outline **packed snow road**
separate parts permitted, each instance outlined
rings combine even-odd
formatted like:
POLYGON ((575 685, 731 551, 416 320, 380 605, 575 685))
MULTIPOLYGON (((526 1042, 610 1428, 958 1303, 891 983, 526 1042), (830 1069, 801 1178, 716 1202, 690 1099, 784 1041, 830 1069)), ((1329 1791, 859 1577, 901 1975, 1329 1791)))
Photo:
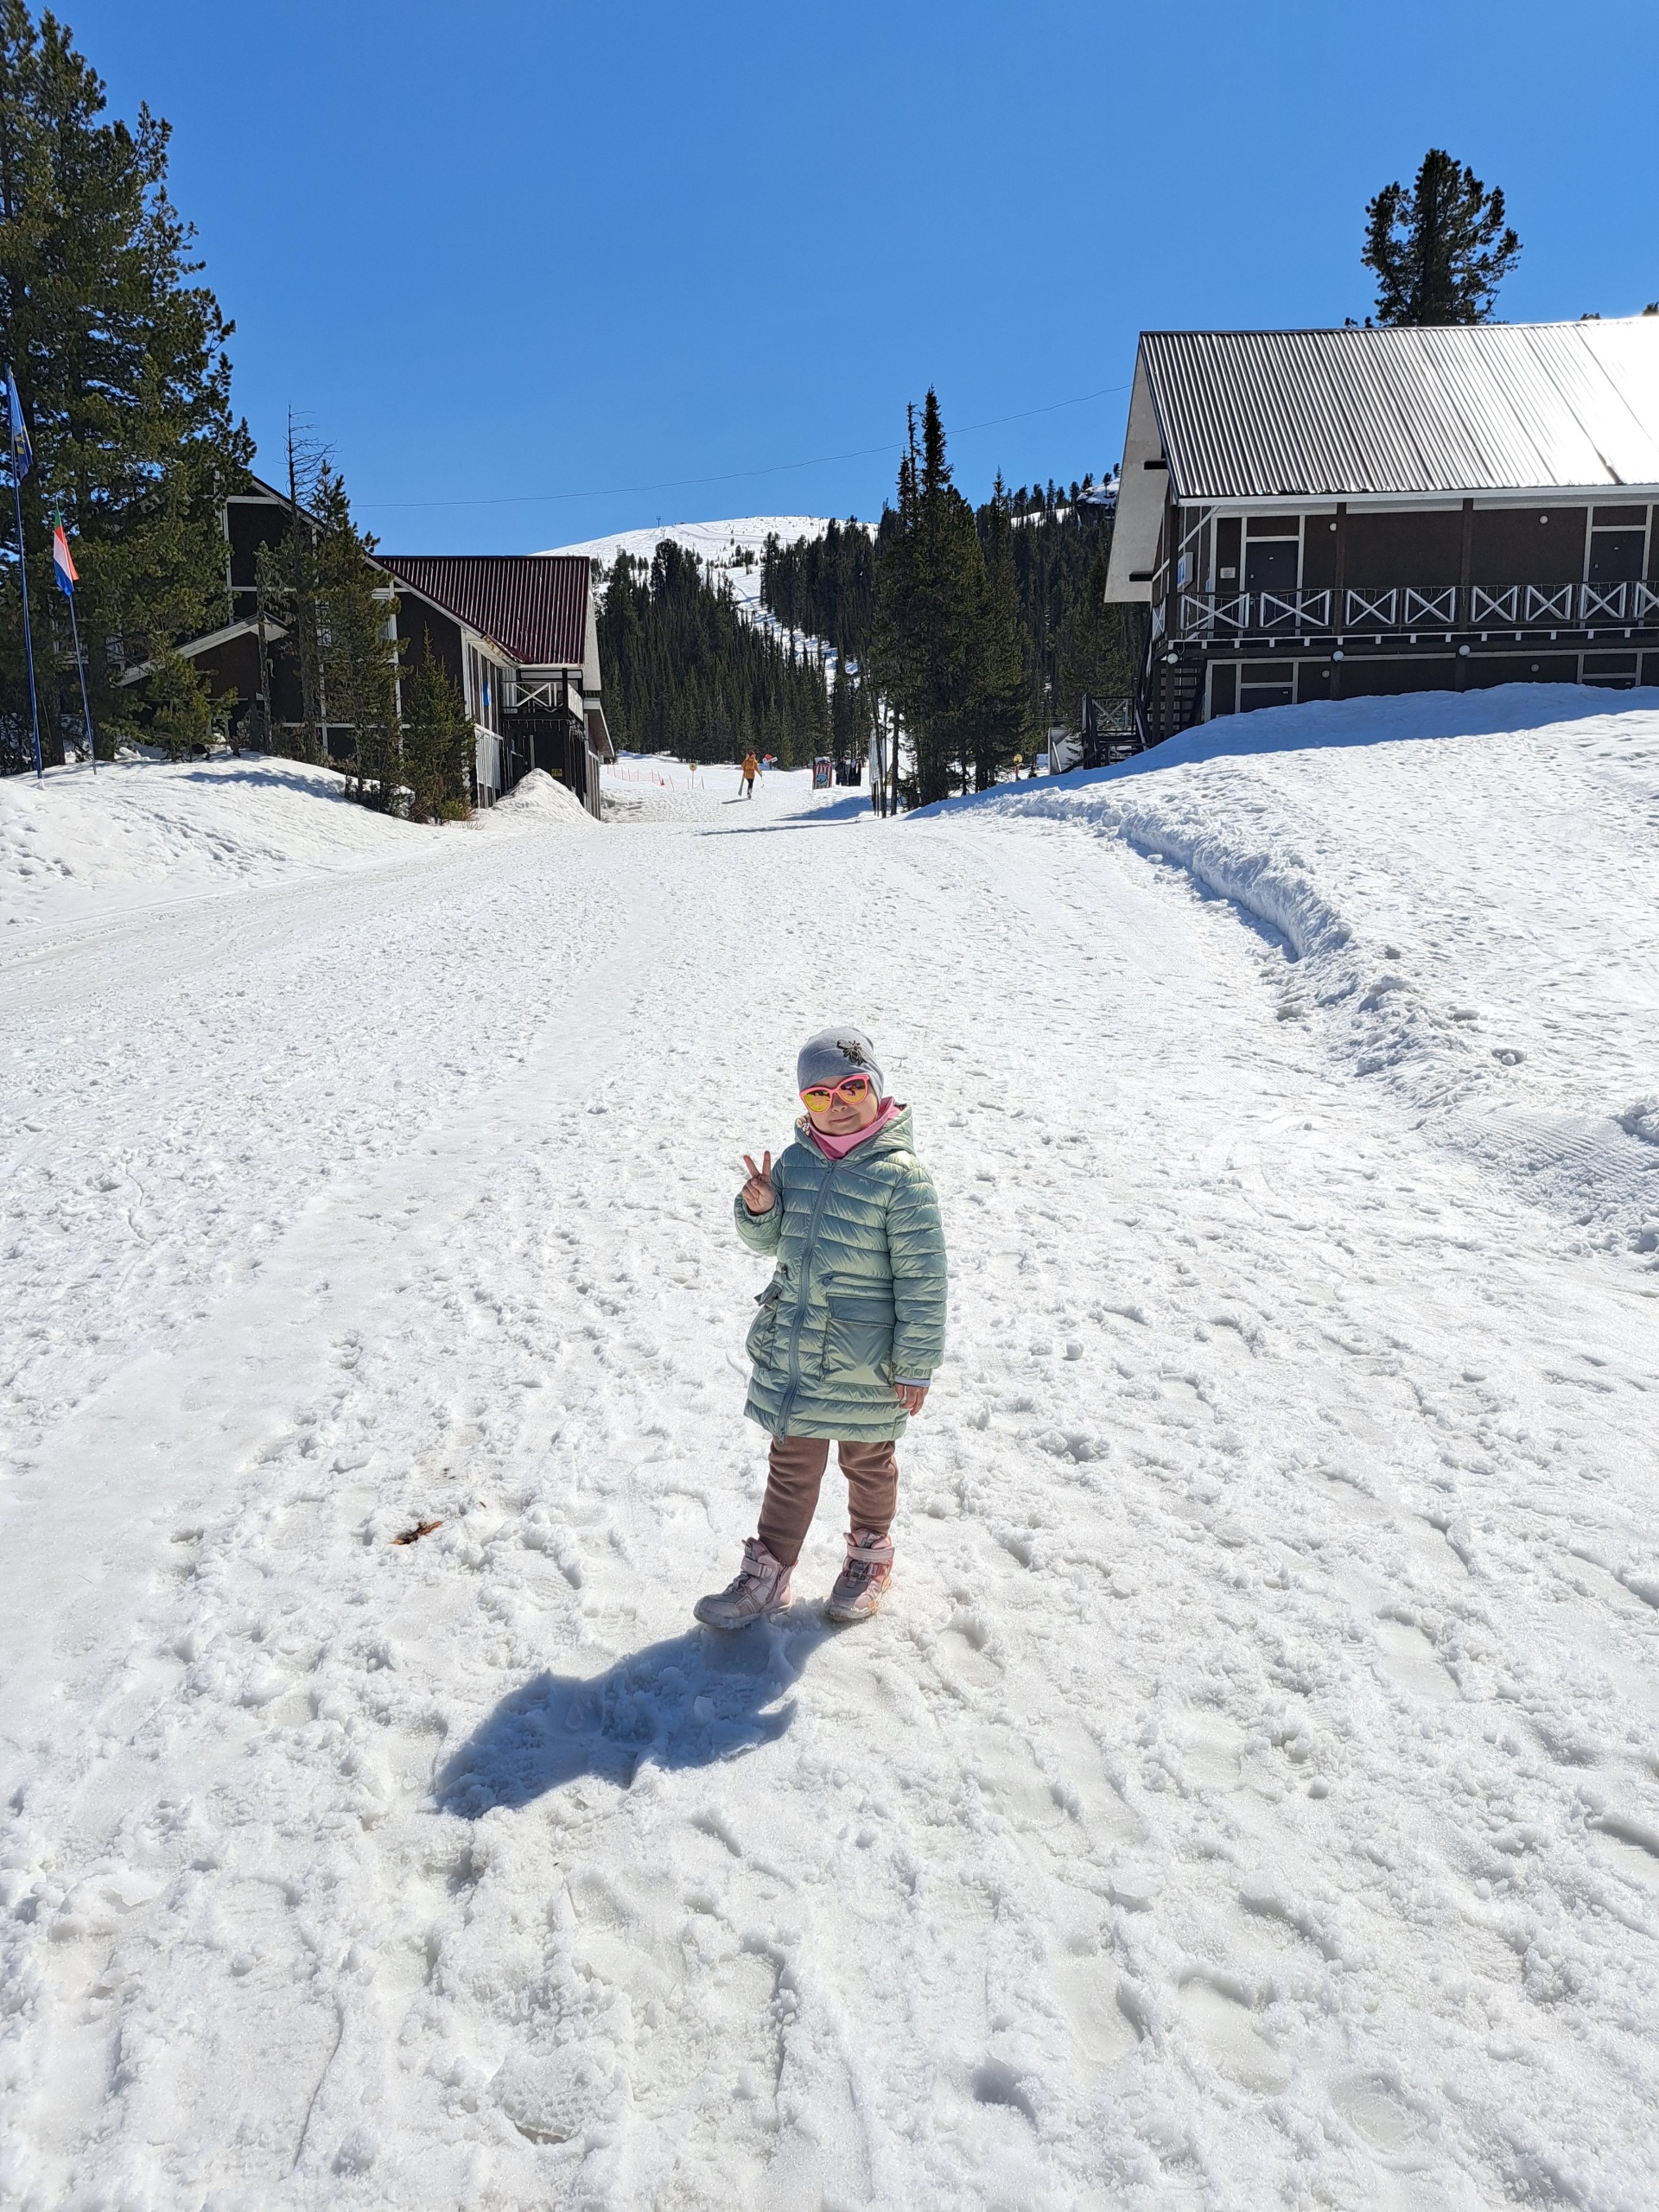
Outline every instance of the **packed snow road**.
POLYGON ((893 824, 778 779, 757 799, 625 792, 630 819, 440 833, 341 873, 7 933, 0 952, 15 1140, 6 1173, 5 1477, 0 1486, 0 2202, 21 2208, 731 2206, 1480 2208, 1503 2200, 1641 2207, 1659 2169, 1659 1571, 1652 1545, 1656 1275, 1638 1248, 1600 1249, 1287 1011, 1286 943, 1134 841, 988 809, 893 824), (949 1363, 903 1446, 895 1590, 877 1623, 831 1636, 814 1606, 840 1555, 834 1469, 785 1624, 722 1643, 690 1623, 691 1600, 729 1577, 762 1489, 765 1440, 741 1422, 743 1330, 765 1275, 729 1226, 741 1154, 787 1138, 798 1042, 842 1014, 873 1031, 940 1189, 953 1268, 949 1363))

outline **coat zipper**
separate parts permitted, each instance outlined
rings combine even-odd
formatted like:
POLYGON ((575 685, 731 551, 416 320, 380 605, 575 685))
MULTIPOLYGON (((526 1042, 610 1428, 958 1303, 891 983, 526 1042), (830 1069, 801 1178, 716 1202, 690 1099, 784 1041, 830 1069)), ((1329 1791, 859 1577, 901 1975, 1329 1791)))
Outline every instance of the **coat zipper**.
POLYGON ((816 1251, 816 1236, 830 1179, 839 1162, 827 1161, 809 1227, 798 1290, 798 1310, 791 1326, 789 1357, 789 1378, 779 1411, 779 1435, 788 1435, 788 1421, 798 1391, 800 1379, 798 1357, 800 1337, 805 1317, 812 1265, 816 1251))

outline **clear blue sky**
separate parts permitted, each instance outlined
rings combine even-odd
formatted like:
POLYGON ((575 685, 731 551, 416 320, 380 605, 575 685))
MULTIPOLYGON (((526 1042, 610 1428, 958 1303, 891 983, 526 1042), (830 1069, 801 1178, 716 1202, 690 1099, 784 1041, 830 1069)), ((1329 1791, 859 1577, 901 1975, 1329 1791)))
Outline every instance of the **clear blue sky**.
POLYGON ((999 463, 1011 482, 1101 472, 1119 449, 1139 327, 1332 323, 1371 304, 1357 257, 1365 200, 1438 143, 1504 189, 1526 252, 1500 299, 1507 320, 1630 313, 1657 296, 1659 11, 1649 0, 1500 0, 1160 6, 924 0, 807 6, 432 0, 68 0, 64 11, 122 114, 145 100, 174 124, 172 185, 236 332, 237 399, 272 465, 289 403, 333 445, 362 518, 390 550, 524 550, 645 524, 758 512, 879 513, 895 458, 906 402, 937 384, 962 487, 981 498, 999 463))

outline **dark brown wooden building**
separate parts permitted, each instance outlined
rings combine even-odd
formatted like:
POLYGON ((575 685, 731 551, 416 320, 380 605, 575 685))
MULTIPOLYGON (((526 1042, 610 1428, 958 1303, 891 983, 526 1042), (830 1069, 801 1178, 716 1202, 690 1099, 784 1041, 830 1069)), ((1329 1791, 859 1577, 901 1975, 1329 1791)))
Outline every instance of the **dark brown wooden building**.
POLYGON ((1318 699, 1535 681, 1624 687, 1659 683, 1659 315, 1553 325, 1142 334, 1135 374, 1107 597, 1150 604, 1151 635, 1138 706, 1147 743, 1215 715, 1318 699))
POLYGON ((397 627, 406 669, 435 653, 462 690, 477 732, 476 787, 480 804, 491 804, 537 766, 565 783, 596 817, 601 813, 600 766, 613 754, 603 712, 592 565, 586 556, 404 556, 377 552, 376 561, 395 590, 397 627))
MULTIPOLYGON (((596 817, 601 811, 600 767, 613 753, 603 710, 594 599, 588 560, 573 556, 395 556, 377 552, 374 561, 386 610, 388 643, 397 638, 405 675, 432 654, 461 691, 475 732, 474 798, 480 806, 493 804, 536 766, 563 781, 596 817)), ((257 554, 261 543, 275 549, 293 526, 315 527, 312 518, 276 488, 252 476, 224 502, 226 623, 177 649, 196 664, 218 696, 236 695, 236 724, 249 740, 259 728, 296 729, 303 718, 298 673, 280 624, 258 620, 257 554)), ((349 758, 355 742, 350 728, 326 721, 326 741, 332 754, 349 758)), ((130 681, 143 675, 147 663, 130 671, 130 681)))

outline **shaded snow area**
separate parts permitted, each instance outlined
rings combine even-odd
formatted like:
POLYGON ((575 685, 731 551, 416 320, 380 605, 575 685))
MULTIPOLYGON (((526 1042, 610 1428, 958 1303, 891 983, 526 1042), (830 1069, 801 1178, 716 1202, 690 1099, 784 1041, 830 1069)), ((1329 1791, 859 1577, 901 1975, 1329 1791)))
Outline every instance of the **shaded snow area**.
MULTIPOLYGON (((8 1105, 0 1708, 0 2201, 13 2208, 1117 2207, 1471 2212, 1505 2202, 1637 2211, 1659 2171, 1659 1554, 1654 1512, 1658 1283, 1639 1184, 1659 1064, 1653 994, 1654 703, 1513 692, 1249 717, 1137 768, 891 823, 797 780, 592 826, 497 818, 384 866, 294 873, 150 910, 0 931, 8 1105), (868 1025, 939 1185, 953 1268, 949 1363, 903 1446, 896 1583, 874 1624, 830 1635, 819 1615, 844 1526, 834 1471, 784 1620, 726 1642, 693 1626, 691 1600, 729 1578, 761 1492, 765 1440, 741 1421, 743 1331, 766 1273, 731 1230, 740 1152, 786 1141, 798 1041, 836 1017, 868 1025)), ((36 851, 79 849, 71 772, 35 797, 36 851)))

